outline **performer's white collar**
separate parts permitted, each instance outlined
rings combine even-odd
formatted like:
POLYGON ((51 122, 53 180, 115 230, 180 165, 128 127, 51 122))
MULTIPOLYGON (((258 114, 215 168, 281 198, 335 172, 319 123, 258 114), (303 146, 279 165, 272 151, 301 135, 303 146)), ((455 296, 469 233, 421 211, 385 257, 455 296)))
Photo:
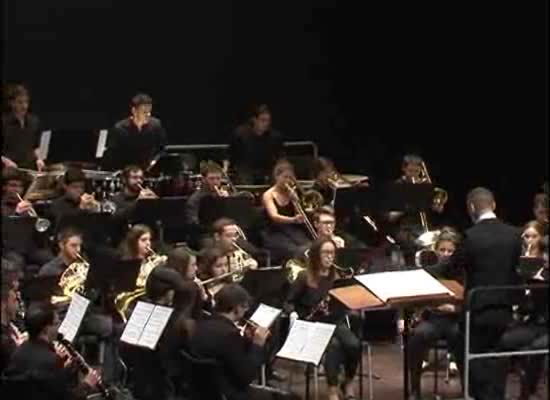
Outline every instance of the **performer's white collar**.
POLYGON ((497 218, 496 214, 492 211, 485 211, 485 212, 481 214, 478 218, 476 222, 477 223, 483 220, 490 219, 495 219, 497 218))

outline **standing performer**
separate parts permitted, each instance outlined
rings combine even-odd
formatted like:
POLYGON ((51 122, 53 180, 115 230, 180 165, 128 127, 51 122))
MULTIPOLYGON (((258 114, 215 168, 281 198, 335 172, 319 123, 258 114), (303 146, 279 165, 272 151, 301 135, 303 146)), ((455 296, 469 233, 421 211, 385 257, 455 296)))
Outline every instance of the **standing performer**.
POLYGON ((2 163, 4 167, 25 168, 41 170, 46 166, 41 157, 39 150, 40 140, 41 135, 40 122, 37 116, 29 112, 30 99, 30 95, 27 89, 21 85, 15 85, 8 90, 8 99, 10 110, 11 111, 2 115, 2 163))
POLYGON ((237 177, 236 181, 242 184, 265 184, 269 179, 270 172, 277 159, 281 157, 283 153, 283 141, 281 133, 271 127, 271 111, 267 105, 263 104, 253 108, 252 115, 248 121, 236 128, 231 139, 229 151, 230 157, 230 162, 236 173, 237 177))
POLYGON ((151 97, 146 94, 138 94, 132 98, 130 106, 131 116, 116 123, 109 133, 107 143, 107 148, 105 153, 103 162, 104 168, 111 170, 121 169, 128 165, 138 165, 146 170, 150 167, 153 160, 164 148, 166 144, 166 133, 159 119, 152 117, 152 109, 153 101, 151 97))

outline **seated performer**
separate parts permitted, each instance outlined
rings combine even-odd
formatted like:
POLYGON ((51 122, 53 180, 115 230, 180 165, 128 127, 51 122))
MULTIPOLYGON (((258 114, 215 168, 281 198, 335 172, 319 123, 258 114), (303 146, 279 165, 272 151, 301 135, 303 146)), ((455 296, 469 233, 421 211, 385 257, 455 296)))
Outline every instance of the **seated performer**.
POLYGON ((3 279, 1 287, 1 343, 0 374, 4 371, 17 347, 23 343, 26 338, 14 324, 16 317, 18 307, 17 294, 16 289, 12 281, 4 281, 3 279))
POLYGON ((14 168, 4 168, 2 172, 2 216, 24 215, 29 215, 32 206, 31 202, 21 199, 24 195, 26 182, 28 181, 26 174, 14 168))
POLYGON ((249 120, 235 129, 231 138, 229 150, 230 162, 236 174, 235 181, 241 184, 264 184, 268 182, 270 173, 277 159, 281 157, 283 153, 283 141, 281 133, 271 127, 271 112, 268 106, 264 104, 256 107, 252 110, 252 114, 249 120))
POLYGON ((308 235, 303 225, 304 221, 304 217, 296 210, 292 200, 292 195, 288 189, 288 185, 295 181, 294 171, 291 164, 286 161, 281 161, 275 167, 273 173, 275 184, 262 195, 262 202, 266 212, 268 221, 268 225, 262 234, 264 247, 271 253, 272 263, 276 264, 283 264, 287 259, 300 257, 311 243, 311 239, 308 235))
POLYGON ((313 220, 313 224, 319 238, 320 239, 324 238, 332 240, 338 248, 342 248, 346 246, 345 240, 341 237, 334 234, 335 230, 336 222, 334 211, 331 206, 322 206, 314 212, 313 220))
POLYGON ((157 198, 156 194, 149 189, 143 187, 144 175, 142 168, 135 165, 129 165, 122 171, 122 177, 124 186, 122 190, 113 196, 111 200, 115 203, 116 207, 115 215, 125 217, 129 217, 132 211, 134 210, 136 202, 140 199, 157 198))
POLYGON ((138 94, 131 99, 130 110, 131 116, 116 123, 110 131, 108 135, 106 150, 103 159, 103 165, 106 170, 117 170, 129 165, 136 165, 147 170, 156 156, 163 150, 167 140, 165 131, 159 119, 151 117, 153 101, 151 97, 145 94, 138 94))
POLYGON ((220 391, 229 400, 259 399, 260 394, 252 390, 249 385, 256 378, 263 360, 263 348, 269 334, 268 330, 260 327, 256 328, 250 338, 241 335, 240 331, 236 324, 242 320, 249 308, 250 297, 246 290, 237 284, 228 284, 215 295, 215 305, 213 317, 198 322, 190 342, 190 349, 193 355, 206 359, 213 359, 221 365, 221 377, 208 377, 212 383, 220 382, 220 391))
POLYGON ((77 261, 80 261, 79 255, 82 255, 81 249, 82 245, 82 233, 75 229, 69 227, 59 232, 57 236, 58 254, 53 260, 42 266, 37 276, 54 276, 59 278, 71 264, 77 261))
MULTIPOLYGON (((539 222, 544 228, 544 236, 548 237, 548 229, 549 207, 549 201, 547 193, 540 193, 534 196, 533 214, 537 222, 539 222)), ((546 238, 546 244, 548 241, 546 238)))
POLYGON ((61 357, 62 351, 55 351, 54 342, 57 337, 60 321, 57 312, 49 305, 37 303, 29 307, 25 322, 29 337, 14 353, 4 374, 10 379, 32 377, 36 384, 40 385, 41 391, 41 398, 48 399, 83 399, 95 389, 101 380, 95 370, 90 370, 84 377, 80 377, 72 358, 65 360, 61 357))
POLYGON ((39 150, 41 135, 40 121, 36 115, 29 113, 30 95, 27 89, 22 85, 14 85, 8 89, 7 98, 11 112, 2 114, 2 163, 3 167, 35 169, 41 171, 45 166, 39 150))
POLYGON ((209 310, 214 306, 213 299, 217 293, 225 286, 230 283, 233 283, 235 278, 237 278, 238 271, 234 275, 230 275, 229 266, 229 259, 226 251, 221 247, 216 245, 202 250, 198 258, 200 285, 203 286, 206 293, 207 298, 205 302, 205 309, 209 310), (210 281, 210 283, 201 283, 206 281, 210 281))
MULTIPOLYGON (((439 340, 445 339, 452 353, 456 351, 457 347, 457 340, 460 340, 458 321, 459 315, 454 304, 444 304, 436 308, 428 308, 424 310, 417 325, 413 329, 409 338, 409 348, 411 384, 412 399, 421 399, 421 383, 422 363, 431 347, 439 340)), ((440 263, 446 262, 456 249, 460 241, 460 236, 453 228, 443 228, 435 243, 434 248, 440 263)))
POLYGON ((342 364, 345 372, 345 380, 342 385, 345 399, 354 399, 353 381, 361 356, 361 348, 360 341, 347 325, 345 313, 334 311, 329 307, 329 292, 333 287, 336 276, 334 265, 336 253, 336 246, 332 240, 325 238, 314 242, 310 248, 307 269, 301 272, 291 288, 287 300, 287 312, 296 312, 301 320, 320 321, 338 325, 327 349, 324 365, 326 373, 330 400, 338 400, 339 396, 338 377, 342 364))
POLYGON ((336 173, 336 169, 333 161, 325 157, 320 157, 315 160, 314 169, 314 174, 315 178, 312 189, 318 191, 323 197, 323 204, 328 205, 334 205, 334 202, 336 194, 336 188, 332 179, 336 173))

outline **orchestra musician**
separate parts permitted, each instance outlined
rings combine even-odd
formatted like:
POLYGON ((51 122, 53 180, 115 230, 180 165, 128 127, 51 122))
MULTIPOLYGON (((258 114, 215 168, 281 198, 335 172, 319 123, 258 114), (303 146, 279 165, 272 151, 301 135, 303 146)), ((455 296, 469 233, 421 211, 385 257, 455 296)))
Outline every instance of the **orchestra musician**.
POLYGON ((334 211, 332 207, 328 206, 323 206, 315 210, 313 217, 313 224, 319 238, 324 238, 331 239, 335 244, 339 248, 344 248, 346 245, 346 241, 341 237, 335 234, 336 220, 334 211))
POLYGON ((256 327, 249 337, 242 336, 237 324, 243 319, 249 308, 251 299, 247 291, 238 284, 228 284, 215 294, 214 301, 215 305, 214 312, 211 318, 198 321, 189 346, 192 353, 198 357, 217 361, 221 367, 221 373, 219 377, 208 377, 211 383, 220 382, 220 392, 229 400, 260 399, 262 395, 248 386, 255 379, 264 360, 263 348, 269 335, 269 330, 261 327, 256 327))
POLYGON ((186 220, 188 224, 197 225, 200 223, 199 218, 200 204, 202 199, 208 196, 228 197, 229 195, 226 190, 220 189, 223 173, 220 166, 216 163, 212 162, 201 163, 201 170, 202 180, 200 189, 194 192, 187 201, 186 210, 186 220))
POLYGON ((315 160, 314 167, 314 181, 312 189, 322 194, 324 205, 333 205, 336 193, 336 188, 331 183, 330 178, 336 173, 336 167, 331 159, 324 157, 319 157, 315 160))
POLYGON ((336 329, 327 349, 324 365, 329 389, 329 400, 339 400, 339 376, 340 368, 343 364, 345 374, 345 380, 342 385, 342 390, 345 398, 350 399, 354 398, 353 380, 361 357, 361 348, 360 341, 347 324, 346 314, 335 310, 332 312, 327 301, 328 293, 332 288, 337 277, 337 273, 334 267, 334 262, 336 255, 336 245, 331 239, 323 238, 314 242, 310 248, 307 269, 299 273, 298 277, 291 287, 287 300, 286 309, 289 313, 296 312, 300 319, 332 323, 337 325, 336 329))
POLYGON ((2 163, 3 167, 35 169, 39 171, 43 170, 45 165, 39 150, 41 135, 40 119, 37 116, 29 112, 30 100, 30 95, 28 90, 22 85, 14 85, 8 89, 7 101, 8 99, 10 111, 2 114, 2 163))
POLYGON ((294 169, 289 162, 283 160, 276 164, 273 171, 273 177, 276 183, 266 191, 262 196, 262 203, 265 209, 268 221, 268 225, 262 233, 264 246, 271 254, 272 261, 275 265, 284 263, 287 260, 293 258, 299 258, 304 252, 310 244, 312 240, 308 235, 303 225, 304 221, 304 216, 297 211, 293 202, 288 187, 295 179, 294 169))
POLYGON ((82 238, 82 234, 79 230, 69 227, 64 229, 57 234, 57 239, 58 253, 56 257, 41 267, 38 273, 38 277, 43 277, 50 276, 59 278, 71 264, 79 260, 78 256, 81 252, 83 239, 82 238))
POLYGON ((164 149, 167 140, 166 133, 159 119, 152 117, 153 100, 149 95, 141 93, 136 95, 131 99, 130 110, 130 116, 116 123, 113 128, 109 131, 105 153, 102 162, 104 169, 111 170, 117 170, 129 165, 137 165, 147 170, 156 156, 164 149))
MULTIPOLYGON (((418 322, 411 331, 408 344, 409 348, 409 362, 411 381, 411 395, 410 399, 421 399, 421 378, 423 363, 429 351, 437 341, 444 339, 447 343, 452 355, 456 352, 458 340, 461 340, 459 333, 458 318, 459 316, 455 305, 451 304, 444 304, 437 307, 425 309, 418 322)), ((445 227, 441 231, 436 240, 434 247, 439 263, 447 262, 449 258, 455 251, 460 242, 460 235, 453 228, 445 227)))
POLYGON ((1 339, 0 374, 4 371, 17 347, 18 346, 23 343, 24 339, 19 330, 14 324, 13 321, 15 320, 18 306, 16 289, 13 281, 3 280, 1 287, 1 339))
POLYGON ((85 399, 97 386, 101 381, 97 372, 91 368, 85 376, 80 376, 72 358, 65 360, 59 356, 64 353, 55 350, 54 341, 57 337, 60 320, 56 311, 48 304, 37 303, 30 306, 26 316, 25 323, 29 338, 16 349, 5 372, 5 376, 9 379, 24 379, 32 371, 32 375, 40 389, 41 399, 85 399))
POLYGON ((225 165, 231 165, 236 173, 236 177, 235 181, 241 184, 264 184, 268 182, 270 173, 275 163, 283 154, 283 138, 280 132, 272 128, 272 115, 271 111, 267 105, 263 104, 254 107, 251 116, 248 121, 236 128, 232 135, 229 148, 230 161, 225 165))
POLYGON ((548 235, 549 206, 549 201, 547 193, 539 193, 534 196, 533 213, 536 221, 544 227, 544 236, 548 235))
POLYGON ((229 262, 228 253, 221 246, 212 246, 202 250, 198 257, 199 275, 200 281, 204 281, 216 278, 220 278, 203 287, 207 296, 205 303, 205 309, 211 310, 214 305, 213 300, 217 292, 218 292, 226 285, 233 282, 233 276, 227 275, 230 273, 229 268, 229 262))
MULTIPOLYGON (((450 258, 449 262, 430 269, 431 273, 453 278, 464 276, 465 285, 464 298, 467 298, 469 291, 478 287, 517 285, 520 281, 516 269, 519 264, 522 247, 521 233, 517 228, 501 222, 495 214, 496 204, 493 193, 486 188, 478 187, 469 192, 466 199, 466 208, 475 225, 465 232, 465 239, 450 258)), ((515 298, 510 292, 501 291, 481 294, 473 299, 471 307, 472 312, 470 337, 472 353, 480 353, 494 351, 505 331, 513 320, 513 312, 512 308, 515 298)), ((470 390, 471 396, 477 399, 489 399, 504 398, 507 367, 506 360, 496 358, 475 360, 471 362, 470 390)), ((460 341, 461 348, 456 354, 459 369, 463 366, 464 343, 460 341)), ((463 336, 464 328, 462 321, 459 325, 463 336)))
POLYGON ((129 217, 135 208, 136 200, 145 199, 157 198, 156 194, 149 189, 143 187, 144 177, 144 173, 142 168, 136 165, 130 165, 125 167, 122 173, 123 189, 118 193, 114 195, 111 199, 116 206, 116 210, 115 215, 122 217, 129 217))

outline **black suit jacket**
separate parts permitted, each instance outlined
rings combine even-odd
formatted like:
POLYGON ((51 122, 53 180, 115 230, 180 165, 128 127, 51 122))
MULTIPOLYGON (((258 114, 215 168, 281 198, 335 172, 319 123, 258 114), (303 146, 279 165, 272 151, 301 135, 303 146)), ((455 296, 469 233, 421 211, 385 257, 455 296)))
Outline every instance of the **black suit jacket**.
MULTIPOLYGON (((465 272, 465 299, 471 289, 482 287, 520 284, 520 280, 516 270, 521 254, 521 231, 517 228, 502 222, 497 219, 487 219, 479 222, 465 232, 465 239, 450 259, 448 263, 426 268, 429 272, 454 278, 465 272)), ((480 293, 473 298, 472 310, 478 310, 489 307, 511 306, 514 302, 514 295, 506 291, 480 293)))
POLYGON ((239 331, 232 321, 220 315, 213 315, 210 319, 199 321, 190 342, 190 351, 197 357, 216 360, 221 366, 223 375, 221 379, 222 390, 229 399, 242 398, 249 385, 256 377, 263 360, 262 348, 252 343, 241 336, 239 331))

